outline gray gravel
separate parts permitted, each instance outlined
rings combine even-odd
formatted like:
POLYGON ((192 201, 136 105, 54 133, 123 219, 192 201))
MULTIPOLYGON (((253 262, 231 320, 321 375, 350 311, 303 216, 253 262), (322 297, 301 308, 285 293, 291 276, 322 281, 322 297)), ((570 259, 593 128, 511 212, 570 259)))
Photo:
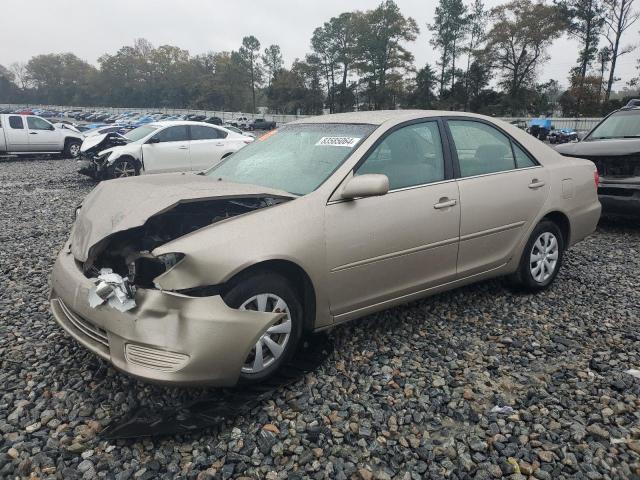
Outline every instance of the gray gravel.
POLYGON ((48 310, 48 277, 56 254, 68 233, 75 207, 94 184, 74 173, 74 162, 66 160, 0 161, 0 477, 145 479, 154 478, 300 478, 371 479, 468 478, 607 479, 640 478, 640 380, 624 371, 640 368, 640 226, 608 221, 594 235, 567 253, 565 266, 552 289, 537 296, 513 294, 499 281, 486 282, 374 315, 335 330, 336 351, 322 368, 278 393, 273 400, 215 429, 193 435, 107 443, 97 435, 116 416, 143 407, 155 408, 178 405, 205 393, 200 389, 172 389, 146 385, 119 373, 77 345, 55 324, 48 310), (497 405, 504 413, 490 412, 497 405))

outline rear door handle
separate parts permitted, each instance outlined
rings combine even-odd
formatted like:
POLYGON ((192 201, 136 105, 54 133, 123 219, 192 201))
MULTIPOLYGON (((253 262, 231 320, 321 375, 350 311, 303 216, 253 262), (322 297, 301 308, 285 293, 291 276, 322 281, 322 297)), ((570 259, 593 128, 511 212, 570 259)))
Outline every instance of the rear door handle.
POLYGON ((445 197, 440 199, 439 202, 433 205, 434 209, 442 209, 454 206, 458 203, 456 199, 449 199, 445 197))
POLYGON ((545 183, 544 181, 540 181, 536 179, 533 179, 531 183, 527 186, 531 189, 536 189, 541 187, 545 185, 545 183))
POLYGON ((219 143, 214 144, 217 146, 224 146, 224 143, 223 142, 219 142, 219 143))
POLYGON ((30 132, 30 135, 37 135, 37 132, 30 132))
POLYGON ((189 148, 188 146, 179 146, 178 149, 185 150, 189 148))

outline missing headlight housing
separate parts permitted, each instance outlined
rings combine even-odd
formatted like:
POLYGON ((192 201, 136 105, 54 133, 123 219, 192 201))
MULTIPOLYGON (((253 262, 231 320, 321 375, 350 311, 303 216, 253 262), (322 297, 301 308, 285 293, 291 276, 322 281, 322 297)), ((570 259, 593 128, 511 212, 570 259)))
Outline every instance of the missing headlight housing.
POLYGON ((136 285, 141 287, 154 288, 153 280, 160 275, 174 267, 180 261, 186 256, 182 253, 169 253, 154 257, 150 255, 140 256, 130 261, 127 266, 129 280, 136 285))

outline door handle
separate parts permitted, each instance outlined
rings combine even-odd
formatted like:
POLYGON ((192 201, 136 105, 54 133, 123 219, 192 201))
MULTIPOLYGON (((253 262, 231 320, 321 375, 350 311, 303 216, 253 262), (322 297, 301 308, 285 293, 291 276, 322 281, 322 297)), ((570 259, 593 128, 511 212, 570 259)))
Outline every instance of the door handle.
POLYGON ((224 143, 221 142, 219 143, 214 144, 217 146, 224 146, 224 143))
POLYGON ((531 189, 536 189, 541 187, 545 185, 545 183, 544 181, 540 181, 536 179, 533 179, 531 183, 527 186, 531 189))
POLYGON ((186 146, 179 146, 178 149, 185 150, 189 148, 186 146))
POLYGON ((37 132, 30 132, 30 135, 37 135, 37 132))
POLYGON ((454 206, 458 203, 456 199, 449 199, 446 197, 439 199, 439 202, 433 205, 434 209, 442 209, 454 206))

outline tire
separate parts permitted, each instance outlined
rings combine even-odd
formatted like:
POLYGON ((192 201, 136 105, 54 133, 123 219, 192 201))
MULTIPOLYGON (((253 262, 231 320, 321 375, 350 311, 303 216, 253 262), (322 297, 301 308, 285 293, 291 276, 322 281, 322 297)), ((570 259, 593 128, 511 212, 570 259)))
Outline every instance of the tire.
POLYGON ((554 281, 561 267, 564 254, 565 242, 560 228, 552 221, 543 219, 534 229, 525 247, 517 270, 511 278, 513 284, 523 290, 531 292, 537 292, 547 289, 554 281))
POLYGON ((63 152, 63 156, 66 158, 76 158, 80 155, 80 150, 81 142, 77 140, 67 140, 63 152))
POLYGON ((108 169, 108 178, 124 178, 139 175, 140 171, 137 162, 133 158, 129 157, 123 157, 116 160, 108 169))
POLYGON ((268 329, 249 353, 240 373, 239 384, 252 384, 261 382, 272 376, 278 369, 290 359, 295 352, 302 334, 304 313, 301 303, 290 283, 286 278, 278 274, 269 272, 258 272, 245 277, 241 276, 223 296, 224 301, 232 308, 273 312, 277 308, 289 313, 287 316, 268 329), (258 346, 261 351, 262 366, 256 353, 258 346), (276 332, 282 333, 269 333, 269 330, 276 332), (287 331, 287 321, 289 326, 287 331))

